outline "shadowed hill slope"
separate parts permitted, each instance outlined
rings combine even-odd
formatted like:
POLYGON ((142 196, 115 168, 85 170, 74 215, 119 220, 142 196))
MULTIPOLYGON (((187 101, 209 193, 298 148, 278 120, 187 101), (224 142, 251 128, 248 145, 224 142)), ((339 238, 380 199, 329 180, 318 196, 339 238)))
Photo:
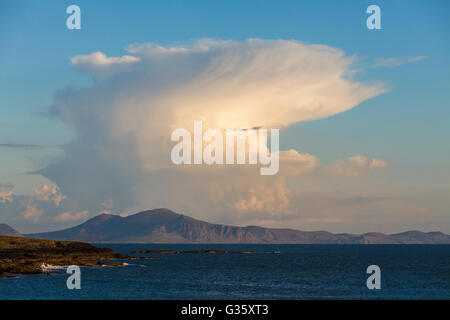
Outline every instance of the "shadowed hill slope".
POLYGON ((11 236, 18 237, 22 236, 19 232, 9 226, 10 225, 4 224, 0 224, 0 236, 11 236))

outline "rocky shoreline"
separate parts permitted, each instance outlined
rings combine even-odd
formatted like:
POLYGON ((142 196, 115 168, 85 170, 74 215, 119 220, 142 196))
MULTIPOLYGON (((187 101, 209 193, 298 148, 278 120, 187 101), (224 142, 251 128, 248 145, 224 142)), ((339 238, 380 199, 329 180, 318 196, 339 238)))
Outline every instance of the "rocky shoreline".
POLYGON ((37 274, 48 273, 53 269, 71 265, 86 266, 92 266, 111 265, 113 266, 122 265, 121 262, 110 260, 133 259, 130 256, 116 253, 112 250, 107 248, 99 248, 83 242, 46 240, 22 237, 0 236, 0 277, 18 274, 37 274))

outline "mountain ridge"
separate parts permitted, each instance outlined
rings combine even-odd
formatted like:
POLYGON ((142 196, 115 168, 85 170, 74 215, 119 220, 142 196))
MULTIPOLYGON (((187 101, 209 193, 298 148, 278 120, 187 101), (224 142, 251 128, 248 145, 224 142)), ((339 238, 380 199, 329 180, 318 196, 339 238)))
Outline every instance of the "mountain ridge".
POLYGON ((71 240, 95 243, 205 243, 291 244, 450 244, 450 236, 441 232, 430 232, 426 233, 416 230, 393 234, 387 234, 372 232, 361 234, 350 234, 344 233, 336 234, 326 231, 303 231, 285 228, 267 228, 255 226, 248 226, 242 227, 238 226, 215 224, 195 219, 191 217, 176 213, 168 209, 162 208, 143 211, 126 217, 109 214, 102 214, 92 218, 77 226, 57 231, 41 233, 27 234, 26 236, 38 238, 57 240, 71 240))

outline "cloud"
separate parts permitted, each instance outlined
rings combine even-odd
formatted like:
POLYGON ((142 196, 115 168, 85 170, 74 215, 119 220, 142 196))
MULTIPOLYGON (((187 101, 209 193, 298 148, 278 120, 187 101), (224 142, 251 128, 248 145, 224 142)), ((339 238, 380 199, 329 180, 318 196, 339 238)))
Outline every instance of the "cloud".
POLYGON ((375 159, 375 158, 371 160, 369 166, 370 169, 383 169, 387 167, 388 166, 387 162, 383 160, 377 159, 375 159))
POLYGON ((405 198, 397 198, 380 194, 376 195, 366 194, 362 191, 360 193, 352 192, 351 194, 339 191, 309 191, 296 189, 292 191, 290 207, 295 214, 270 217, 263 215, 250 214, 244 217, 243 225, 259 225, 269 227, 278 227, 283 228, 288 227, 312 231, 322 230, 351 233, 372 232, 381 232, 392 233, 415 229, 425 221, 429 220, 433 211, 420 204, 405 198))
MULTIPOLYGON (((23 232, 42 232, 54 230, 60 228, 62 224, 69 222, 69 219, 63 221, 56 218, 63 213, 69 212, 70 213, 74 212, 77 213, 84 211, 85 205, 72 200, 69 198, 59 204, 58 208, 50 196, 49 202, 37 200, 33 192, 32 194, 14 194, 13 197, 14 202, 8 202, 0 203, 0 216, 2 222, 14 224, 19 227, 23 232)), ((83 215, 71 214, 75 217, 83 218, 83 215)), ((62 218, 66 217, 68 215, 63 215, 62 218)))
POLYGON ((114 206, 114 200, 113 198, 109 198, 107 199, 102 203, 101 204, 104 208, 108 209, 112 209, 114 206))
POLYGON ((76 131, 76 140, 65 147, 66 156, 39 172, 58 185, 76 209, 64 212, 97 212, 105 208, 122 213, 128 208, 166 207, 211 221, 226 220, 237 222, 249 215, 276 219, 300 214, 291 205, 295 192, 291 185, 294 180, 315 173, 320 167, 316 156, 294 150, 280 150, 280 173, 271 177, 262 177, 256 166, 174 166, 170 160, 170 152, 173 145, 169 138, 174 129, 185 128, 192 132, 194 120, 202 120, 205 128, 229 129, 262 127, 267 129, 285 127, 298 122, 314 120, 332 116, 354 108, 360 103, 384 92, 383 85, 368 85, 353 79, 356 71, 352 64, 357 58, 346 56, 342 50, 324 45, 307 45, 297 41, 250 39, 243 42, 208 40, 198 41, 186 46, 166 47, 153 44, 130 46, 127 55, 120 57, 109 57, 101 51, 72 58, 72 66, 80 72, 90 74, 95 81, 90 87, 80 88, 69 87, 58 91, 54 97, 52 113, 76 131))
POLYGON ((415 56, 413 57, 396 57, 382 58, 378 58, 375 63, 375 67, 395 67, 417 61, 423 60, 429 58, 426 56, 415 56))
POLYGON ((0 203, 5 203, 6 201, 13 202, 14 200, 12 196, 13 196, 14 192, 10 190, 8 191, 0 191, 0 203))
MULTIPOLYGON (((103 63, 104 59, 115 61, 116 57, 92 59, 92 55, 78 56, 71 63, 77 69, 82 68, 100 82, 97 89, 119 90, 114 96, 119 99, 119 92, 125 94, 124 99, 110 101, 93 106, 96 111, 104 108, 113 114, 104 121, 117 121, 118 134, 135 133, 152 123, 154 131, 158 120, 168 120, 172 129, 192 126, 193 120, 205 120, 209 126, 219 129, 285 126, 300 121, 324 118, 348 110, 367 99, 380 94, 384 89, 380 86, 367 86, 347 79, 355 72, 350 68, 354 58, 348 57, 340 50, 331 47, 318 45, 305 45, 296 41, 251 39, 244 42, 204 40, 196 42, 192 46, 168 48, 150 46, 132 47, 135 63, 103 63), (134 118, 135 123, 121 126, 127 115, 134 118), (144 116, 143 121, 136 122, 138 114, 144 116), (129 93, 123 92, 126 88, 132 89, 129 93), (158 118, 151 122, 150 115, 158 118)), ((56 111, 72 113, 72 105, 58 106, 56 111)), ((77 118, 82 118, 85 107, 79 107, 77 118)))
POLYGON ((311 173, 315 171, 320 167, 318 159, 314 156, 310 154, 302 154, 293 149, 285 151, 280 151, 280 173, 283 175, 292 177, 296 176, 300 176, 311 173))
POLYGON ((0 147, 3 148, 23 148, 27 149, 36 148, 41 148, 45 147, 45 146, 33 144, 26 144, 8 143, 0 143, 0 147))
MULTIPOLYGON (((40 221, 41 217, 47 211, 53 212, 54 208, 58 208, 63 200, 68 198, 66 195, 62 194, 58 186, 52 186, 44 185, 39 188, 35 188, 32 195, 23 195, 17 196, 19 199, 14 210, 21 211, 21 217, 26 220, 32 221, 34 223, 40 221), (49 208, 49 203, 52 203, 53 208, 49 208)), ((2 201, 2 197, 1 184, 0 187, 0 203, 5 203, 5 200, 12 202, 14 201, 13 195, 10 190, 7 198, 3 198, 4 201, 2 201)))
POLYGON ((333 164, 326 167, 325 171, 331 174, 336 175, 344 176, 352 178, 359 178, 364 174, 377 169, 382 169, 386 168, 388 164, 383 160, 378 159, 374 158, 370 160, 365 156, 361 155, 357 155, 350 157, 346 160, 336 160, 333 164))
POLYGON ((34 222, 38 222, 40 217, 44 212, 44 210, 40 209, 39 209, 37 205, 33 203, 26 205, 26 209, 22 214, 22 215, 25 219, 30 220, 34 222))
POLYGON ((83 211, 76 213, 73 214, 69 212, 65 212, 59 215, 55 218, 56 221, 61 222, 76 221, 80 220, 85 219, 88 217, 89 213, 86 209, 85 211, 83 211))
POLYGON ((67 198, 67 196, 61 193, 61 192, 58 186, 51 186, 45 185, 40 188, 38 188, 34 189, 34 196, 36 200, 41 201, 53 201, 55 204, 57 208, 63 200, 67 198))
POLYGON ((113 65, 116 66, 130 64, 139 61, 139 58, 134 56, 125 55, 121 57, 107 57, 104 53, 100 52, 96 52, 86 55, 79 55, 72 58, 71 61, 72 66, 77 70, 82 73, 89 72, 92 70, 96 70, 97 73, 101 73, 108 69, 108 67, 113 65))
POLYGON ((13 197, 12 197, 14 193, 12 190, 14 187, 14 185, 7 183, 4 184, 0 183, 0 203, 12 202, 14 201, 13 197))

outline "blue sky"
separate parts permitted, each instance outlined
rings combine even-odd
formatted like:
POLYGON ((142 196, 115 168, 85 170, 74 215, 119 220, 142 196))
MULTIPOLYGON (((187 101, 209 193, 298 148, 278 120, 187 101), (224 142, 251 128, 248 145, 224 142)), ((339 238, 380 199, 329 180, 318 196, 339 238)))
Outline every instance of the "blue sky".
MULTIPOLYGON (((48 181, 40 177, 27 177, 20 173, 38 170, 62 156, 64 152, 57 147, 74 139, 76 133, 58 119, 47 114, 56 90, 67 86, 86 87, 92 84, 91 76, 77 73, 70 65, 71 56, 101 51, 110 56, 120 56, 126 54, 125 48, 134 43, 156 43, 166 47, 205 38, 243 41, 248 38, 297 40, 306 44, 322 44, 341 49, 349 56, 356 55, 359 72, 355 79, 372 83, 383 83, 389 91, 362 102, 358 107, 326 119, 295 124, 283 131, 281 146, 313 154, 325 163, 359 154, 383 159, 389 163, 389 167, 384 174, 365 183, 371 186, 383 183, 396 194, 412 198, 429 194, 423 203, 436 209, 439 217, 447 219, 449 202, 442 199, 449 190, 450 166, 449 130, 450 110, 450 68, 449 13, 450 5, 448 1, 356 1, 2 1, 0 15, 0 144, 41 145, 45 148, 18 148, 0 146, 0 182, 7 181, 15 185, 17 193, 28 193, 38 185, 48 181), (65 25, 67 16, 64 9, 71 4, 78 4, 82 13, 82 30, 68 30, 65 25), (368 30, 365 22, 368 16, 364 11, 370 3, 380 5, 382 17, 382 30, 368 30), (427 57, 421 60, 394 66, 377 66, 378 59, 386 58, 405 59, 412 57, 427 57)), ((318 179, 308 178, 308 183, 321 185, 318 179)), ((348 188, 354 188, 347 182, 343 183, 348 188)))
MULTIPOLYGON (((70 68, 70 58, 77 54, 88 53, 100 50, 110 55, 121 55, 129 44, 151 42, 166 45, 193 39, 208 38, 243 40, 247 38, 294 39, 313 44, 325 44, 342 49, 349 55, 356 54, 362 64, 371 65, 378 57, 428 56, 427 60, 395 68, 366 69, 361 75, 385 81, 393 90, 346 114, 341 114, 338 119, 329 119, 331 127, 347 121, 362 123, 367 130, 383 131, 384 135, 370 138, 377 140, 375 145, 386 145, 388 137, 401 135, 402 141, 420 131, 419 141, 411 141, 407 148, 411 150, 434 138, 443 142, 449 138, 449 131, 445 129, 450 113, 447 103, 449 99, 448 86, 450 75, 446 66, 449 58, 450 44, 447 40, 450 24, 445 13, 450 6, 446 1, 377 1, 382 9, 382 31, 370 31, 365 27, 366 8, 370 1, 317 1, 313 2, 291 1, 274 2, 266 1, 231 1, 223 2, 197 1, 139 1, 129 4, 123 1, 77 1, 82 10, 82 30, 70 31, 65 28, 65 9, 72 1, 3 1, 0 16, 1 66, 0 91, 2 98, 2 140, 20 143, 58 144, 69 136, 57 122, 51 124, 46 120, 22 114, 32 112, 38 113, 49 105, 55 90, 67 85, 80 85, 89 83, 89 78, 81 76, 70 68), (33 132, 38 127, 46 133, 36 136, 33 132), (28 130, 17 130, 17 126, 31 126, 28 130), (429 103, 429 97, 433 97, 433 104, 429 103), (62 135, 54 135, 54 129, 62 135), (381 124, 384 130, 379 130, 381 124)), ((446 154, 448 160, 449 152, 437 147, 434 151, 446 154)), ((390 154, 402 151, 390 146, 390 154)), ((339 130, 343 134, 352 134, 346 130, 339 130)), ((359 141, 353 140, 351 147, 359 141)))

